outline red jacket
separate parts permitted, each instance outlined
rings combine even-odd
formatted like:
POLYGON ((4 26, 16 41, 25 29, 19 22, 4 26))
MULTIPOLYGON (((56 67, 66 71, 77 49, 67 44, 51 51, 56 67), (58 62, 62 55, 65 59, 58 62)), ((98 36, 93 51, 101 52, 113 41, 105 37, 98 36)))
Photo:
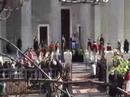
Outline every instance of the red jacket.
POLYGON ((93 53, 94 51, 97 52, 98 48, 96 43, 93 43, 92 48, 93 53))

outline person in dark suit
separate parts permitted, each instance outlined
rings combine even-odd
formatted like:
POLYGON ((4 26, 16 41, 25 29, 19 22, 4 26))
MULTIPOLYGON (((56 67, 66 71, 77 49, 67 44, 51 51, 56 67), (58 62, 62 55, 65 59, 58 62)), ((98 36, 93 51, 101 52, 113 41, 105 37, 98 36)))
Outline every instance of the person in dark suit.
POLYGON ((90 39, 88 39, 87 48, 88 51, 91 51, 92 49, 92 43, 90 39))
POLYGON ((101 34, 99 47, 99 54, 102 54, 104 47, 104 42, 105 42, 102 34, 101 34))
POLYGON ((117 43, 117 48, 121 53, 121 42, 119 40, 117 43))
POLYGON ((19 38, 18 38, 17 42, 17 46, 21 51, 22 45, 22 40, 19 38))
MULTIPOLYGON (((19 48, 21 51, 22 47, 22 42, 21 38, 18 38, 17 43, 18 50, 19 48)), ((21 57, 21 53, 17 50, 16 54, 17 52, 17 57, 20 58, 21 57)))
POLYGON ((129 52, 129 43, 127 39, 125 39, 124 44, 124 52, 127 53, 129 52))
POLYGON ((37 51, 39 47, 38 45, 38 41, 36 37, 35 36, 34 41, 33 47, 35 51, 37 51))
POLYGON ((100 44, 103 45, 104 45, 104 39, 102 33, 100 39, 100 44))

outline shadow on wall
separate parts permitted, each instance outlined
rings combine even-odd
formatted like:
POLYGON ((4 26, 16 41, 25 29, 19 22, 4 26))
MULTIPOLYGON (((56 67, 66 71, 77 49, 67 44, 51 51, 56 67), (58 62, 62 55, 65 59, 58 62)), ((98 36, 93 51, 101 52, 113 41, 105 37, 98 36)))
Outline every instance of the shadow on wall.
POLYGON ((6 53, 11 54, 16 52, 16 48, 15 48, 11 45, 10 44, 6 44, 6 49, 3 51, 6 53))

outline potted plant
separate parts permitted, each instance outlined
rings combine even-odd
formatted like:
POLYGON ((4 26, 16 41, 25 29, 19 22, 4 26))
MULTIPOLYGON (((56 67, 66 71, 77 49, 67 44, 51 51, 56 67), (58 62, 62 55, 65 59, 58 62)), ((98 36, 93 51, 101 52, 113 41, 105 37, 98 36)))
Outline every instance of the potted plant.
POLYGON ((114 63, 112 68, 110 70, 109 81, 110 85, 109 89, 110 93, 109 91, 110 96, 122 95, 121 94, 121 93, 118 89, 117 91, 117 87, 118 87, 122 88, 125 78, 126 75, 130 67, 130 62, 126 60, 122 57, 119 55, 117 55, 113 57, 113 63, 114 63))
POLYGON ((123 76, 124 77, 128 71, 130 67, 130 62, 124 59, 120 56, 114 56, 113 58, 113 62, 114 62, 113 66, 110 70, 110 75, 112 73, 123 76))

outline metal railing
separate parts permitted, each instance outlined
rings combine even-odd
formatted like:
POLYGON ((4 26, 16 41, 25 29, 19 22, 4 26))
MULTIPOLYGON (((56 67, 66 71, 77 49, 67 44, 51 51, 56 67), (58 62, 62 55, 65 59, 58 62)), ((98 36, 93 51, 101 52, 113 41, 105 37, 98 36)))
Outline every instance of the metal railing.
POLYGON ((36 78, 40 77, 41 74, 42 76, 41 71, 40 73, 37 69, 33 68, 35 69, 31 68, 33 69, 18 68, 20 69, 14 68, 10 69, 12 68, 6 68, 8 69, 2 68, 4 69, 0 69, 0 75, 2 79, 4 78, 9 79, 18 78, 16 79, 20 78, 19 79, 25 78, 24 79, 32 78, 36 78))
POLYGON ((130 97, 130 93, 129 93, 123 89, 122 89, 119 87, 117 87, 118 90, 122 92, 125 96, 126 97, 130 97))
MULTIPOLYGON (((15 48, 16 48, 18 52, 24 56, 26 59, 27 57, 27 60, 31 62, 32 63, 33 63, 34 66, 43 74, 45 75, 43 76, 45 76, 49 79, 51 80, 52 79, 44 70, 39 67, 37 63, 34 62, 34 64, 33 62, 28 56, 24 55, 24 53, 15 45, 8 40, 0 36, 0 40, 1 40, 11 45, 15 48)), ((67 92, 59 88, 58 88, 56 84, 54 84, 55 87, 62 92, 66 94, 67 94, 67 92)))

